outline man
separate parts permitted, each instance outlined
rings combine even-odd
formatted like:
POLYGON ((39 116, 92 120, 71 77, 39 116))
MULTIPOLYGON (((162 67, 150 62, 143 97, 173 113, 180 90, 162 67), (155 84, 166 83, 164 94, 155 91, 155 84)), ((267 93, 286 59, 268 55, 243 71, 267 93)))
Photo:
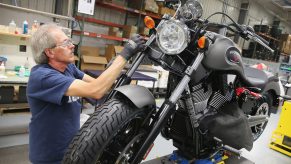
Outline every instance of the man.
POLYGON ((97 79, 92 78, 76 68, 74 63, 74 46, 71 41, 58 26, 52 24, 41 26, 34 34, 31 39, 31 45, 34 59, 37 65, 32 68, 28 83, 27 92, 28 100, 32 116, 29 128, 29 156, 32 163, 61 163, 65 151, 73 137, 79 129, 80 125, 80 114, 81 106, 77 97, 89 97, 97 99, 101 98, 110 88, 121 72, 127 61, 130 58, 144 47, 144 40, 138 35, 132 37, 130 41, 125 45, 121 55, 117 56, 112 65, 105 70, 97 79))

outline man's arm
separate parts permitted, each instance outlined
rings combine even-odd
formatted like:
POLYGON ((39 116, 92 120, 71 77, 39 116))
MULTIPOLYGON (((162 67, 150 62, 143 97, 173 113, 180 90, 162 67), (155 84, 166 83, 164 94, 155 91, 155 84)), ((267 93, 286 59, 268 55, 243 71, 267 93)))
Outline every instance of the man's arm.
POLYGON ((82 81, 88 82, 92 82, 96 79, 86 74, 84 74, 82 81))
POLYGON ((104 96, 105 93, 110 89, 112 85, 118 77, 119 76, 127 61, 121 56, 117 56, 112 65, 103 72, 99 77, 95 79, 85 74, 82 80, 77 79, 72 82, 72 83, 65 94, 67 96, 72 96, 89 97, 97 99, 99 99, 104 96))
POLYGON ((92 98, 99 99, 104 96, 104 95, 111 87, 120 74, 125 65, 127 61, 128 60, 139 51, 144 49, 145 45, 144 46, 145 41, 144 38, 139 35, 135 35, 130 38, 130 41, 126 44, 125 44, 124 48, 120 54, 121 55, 117 56, 112 65, 107 68, 98 78, 94 79, 88 76, 89 75, 84 75, 83 79, 81 80, 76 79, 72 83, 65 94, 65 95, 70 96, 90 97, 92 98))

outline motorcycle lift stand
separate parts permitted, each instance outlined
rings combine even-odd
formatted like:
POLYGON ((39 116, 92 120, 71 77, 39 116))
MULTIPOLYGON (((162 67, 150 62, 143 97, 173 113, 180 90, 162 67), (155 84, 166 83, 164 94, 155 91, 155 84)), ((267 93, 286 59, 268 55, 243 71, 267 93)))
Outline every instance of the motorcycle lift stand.
POLYGON ((226 159, 223 157, 214 157, 215 159, 211 161, 212 160, 206 160, 190 161, 187 160, 182 157, 178 156, 174 151, 172 154, 161 157, 147 161, 141 163, 144 164, 255 164, 255 163, 241 156, 239 159, 237 156, 230 156, 226 159))
POLYGON ((289 101, 284 101, 284 102, 280 116, 278 125, 276 130, 273 131, 272 135, 271 142, 269 145, 269 147, 273 149, 291 157, 291 128, 290 124, 291 122, 290 118, 291 114, 291 102, 289 101))

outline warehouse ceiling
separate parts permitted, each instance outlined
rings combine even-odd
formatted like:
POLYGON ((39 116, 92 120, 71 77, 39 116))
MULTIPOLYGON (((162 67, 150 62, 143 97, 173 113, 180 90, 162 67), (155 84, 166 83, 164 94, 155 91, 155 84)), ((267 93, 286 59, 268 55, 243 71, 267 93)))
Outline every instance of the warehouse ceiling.
POLYGON ((291 0, 272 0, 272 4, 273 3, 278 6, 282 8, 284 10, 291 10, 291 0))
POLYGON ((262 6, 268 11, 278 18, 278 19, 283 20, 289 23, 291 23, 291 0, 257 0, 256 2, 260 4, 262 6))

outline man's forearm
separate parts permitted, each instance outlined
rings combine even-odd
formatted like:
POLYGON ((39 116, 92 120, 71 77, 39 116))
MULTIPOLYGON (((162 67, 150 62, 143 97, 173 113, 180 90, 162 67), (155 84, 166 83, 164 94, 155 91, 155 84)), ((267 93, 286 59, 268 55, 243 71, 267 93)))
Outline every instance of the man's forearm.
POLYGON ((105 70, 100 76, 93 81, 93 86, 95 83, 95 85, 98 89, 97 91, 100 96, 102 97, 111 87, 120 74, 122 70, 126 64, 127 61, 122 57, 121 56, 117 56, 112 65, 105 70))

